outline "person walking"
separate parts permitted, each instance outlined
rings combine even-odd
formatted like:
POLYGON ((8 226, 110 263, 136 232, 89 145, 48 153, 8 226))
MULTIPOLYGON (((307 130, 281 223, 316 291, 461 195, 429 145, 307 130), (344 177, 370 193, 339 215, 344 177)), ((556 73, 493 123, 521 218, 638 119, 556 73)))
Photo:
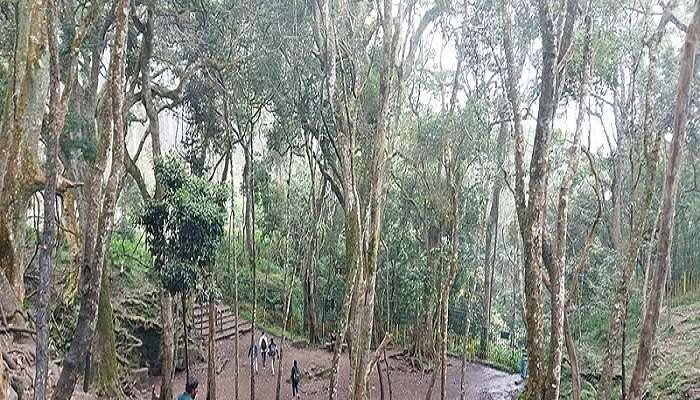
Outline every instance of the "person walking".
POLYGON ((258 349, 257 345, 254 344, 250 346, 248 353, 249 359, 250 357, 252 367, 255 374, 256 373, 257 375, 258 369, 257 361, 258 355, 258 349))
POLYGON ((270 338, 270 342, 268 350, 268 354, 270 359, 271 365, 272 375, 276 374, 275 373, 275 360, 278 356, 278 347, 274 340, 274 338, 270 338))
POLYGON ((197 394, 198 381, 195 377, 190 377, 187 381, 185 387, 185 392, 178 396, 177 400, 194 400, 197 394))
POLYGON ((293 398, 299 398, 299 385, 301 378, 301 372, 296 359, 293 362, 293 366, 291 372, 291 378, 292 390, 293 398))
POLYGON ((263 368, 265 368, 266 364, 266 359, 268 348, 268 339, 264 331, 263 331, 261 336, 259 340, 259 346, 261 354, 263 368))

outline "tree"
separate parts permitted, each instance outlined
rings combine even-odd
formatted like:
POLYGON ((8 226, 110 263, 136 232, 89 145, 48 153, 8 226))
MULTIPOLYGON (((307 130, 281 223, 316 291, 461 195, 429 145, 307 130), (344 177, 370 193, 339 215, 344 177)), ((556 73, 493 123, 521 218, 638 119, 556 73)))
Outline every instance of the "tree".
POLYGON ((102 269, 109 241, 116 200, 117 189, 123 165, 124 151, 124 130, 123 109, 124 101, 122 89, 124 74, 124 54, 126 46, 126 32, 128 27, 129 0, 118 0, 115 11, 115 33, 111 51, 107 90, 102 97, 98 115, 98 131, 101 136, 100 152, 90 173, 90 179, 87 184, 91 186, 92 192, 89 199, 88 220, 92 222, 94 231, 85 231, 85 260, 82 273, 82 295, 77 326, 53 395, 53 400, 67 400, 72 396, 77 378, 78 368, 94 336, 98 298, 102 279, 102 269), (100 191, 106 162, 110 135, 112 152, 110 173, 104 186, 104 192, 100 191))
MULTIPOLYGON (((398 25, 404 4, 395 5, 389 0, 377 4, 378 30, 366 25, 359 31, 341 31, 340 18, 330 1, 318 1, 313 4, 314 39, 321 56, 325 96, 329 102, 330 110, 329 117, 337 135, 335 142, 339 168, 339 176, 344 213, 347 280, 337 331, 329 391, 330 400, 336 397, 336 377, 341 348, 348 328, 356 333, 349 338, 351 377, 349 391, 351 399, 365 399, 368 376, 376 361, 369 354, 373 324, 378 252, 381 234, 382 215, 386 198, 387 150, 393 134, 390 113, 391 96, 396 91, 401 94, 403 66, 411 66, 417 45, 424 30, 442 12, 438 4, 423 15, 416 32, 412 32, 405 42, 401 41, 402 31, 398 25), (367 160, 368 192, 361 193, 355 169, 359 161, 355 151, 358 139, 356 131, 360 125, 358 114, 361 108, 360 93, 355 89, 363 87, 361 77, 354 73, 357 66, 350 54, 362 54, 367 51, 368 41, 380 28, 382 34, 381 49, 378 56, 378 89, 374 94, 377 107, 371 111, 371 157, 367 160), (397 62, 399 42, 409 44, 407 56, 397 62), (362 203, 366 203, 366 218, 362 216, 362 203), (339 40, 343 42, 342 46, 337 45, 339 40)), ((337 11, 362 24, 373 11, 368 5, 348 4, 349 8, 339 5, 337 11)), ((387 336, 377 348, 382 348, 387 342, 387 336)), ((403 102, 399 94, 398 105, 403 102)))
POLYGON ((529 399, 544 399, 545 387, 544 325, 544 305, 542 276, 545 269, 543 254, 544 230, 547 194, 547 181, 549 169, 549 155, 553 121, 559 93, 558 79, 566 62, 562 63, 571 44, 571 37, 576 16, 577 2, 573 0, 568 0, 555 21, 550 2, 538 1, 536 6, 542 47, 542 58, 540 80, 540 91, 534 142, 530 163, 528 195, 526 200, 524 173, 524 139, 515 65, 512 42, 510 2, 503 2, 504 28, 504 46, 506 54, 507 91, 512 110, 515 141, 515 184, 514 193, 517 213, 523 244, 525 260, 525 284, 528 372, 526 392, 529 399))
POLYGON ((63 129, 71 92, 77 72, 75 63, 81 44, 98 8, 98 1, 92 2, 69 48, 69 69, 66 78, 64 92, 60 93, 61 76, 58 49, 58 14, 59 8, 56 1, 50 0, 47 4, 47 36, 49 55, 49 92, 48 139, 47 143, 46 184, 44 191, 44 229, 39 259, 40 267, 40 282, 38 291, 37 318, 37 362, 34 398, 37 400, 46 398, 46 387, 48 371, 49 353, 49 329, 48 325, 51 278, 53 268, 52 252, 55 242, 56 197, 58 173, 59 134, 63 129))
MULTIPOLYGON (((187 351, 186 299, 201 278, 206 277, 205 281, 210 307, 213 303, 215 280, 213 267, 217 248, 222 237, 224 228, 226 195, 223 186, 209 183, 206 179, 196 176, 190 176, 181 162, 172 158, 155 161, 156 179, 163 189, 163 200, 152 200, 146 207, 140 221, 145 228, 149 247, 155 259, 154 265, 159 274, 164 288, 171 294, 181 296, 183 311, 183 326, 185 334, 185 361, 187 374, 189 378, 189 369, 187 351)), ((215 396, 215 350, 210 343, 208 347, 209 381, 208 392, 210 396, 215 396)), ((213 342, 215 335, 213 324, 215 318, 210 315, 209 336, 213 342)))
MULTIPOLYGON (((649 59, 648 74, 644 95, 643 148, 645 171, 643 185, 636 190, 635 197, 636 212, 632 216, 629 240, 626 249, 619 243, 614 246, 624 255, 619 257, 623 262, 623 268, 615 295, 615 299, 609 321, 610 325, 606 352, 604 357, 598 394, 598 400, 607 399, 610 395, 612 383, 613 365, 623 330, 624 321, 627 317, 627 312, 630 282, 638 257, 643 237, 648 221, 648 217, 656 187, 657 167, 660 155, 661 133, 656 124, 656 116, 657 112, 655 99, 657 82, 657 56, 658 48, 665 32, 665 27, 671 17, 670 10, 666 9, 655 32, 649 39, 647 43, 649 59)), ((615 222, 614 231, 615 244, 620 241, 618 237, 619 223, 615 222)), ((617 210, 615 219, 619 218, 617 210)), ((616 205, 616 210, 621 206, 616 205)))
POLYGON ((643 391, 658 326, 661 304, 665 287, 671 246, 677 194, 679 184, 678 177, 687 127, 691 85, 694 71, 697 45, 700 38, 700 2, 696 2, 693 17, 688 27, 682 54, 673 124, 673 134, 663 188, 656 267, 645 315, 642 324, 641 333, 635 366, 630 386, 628 399, 637 400, 643 398, 643 391))

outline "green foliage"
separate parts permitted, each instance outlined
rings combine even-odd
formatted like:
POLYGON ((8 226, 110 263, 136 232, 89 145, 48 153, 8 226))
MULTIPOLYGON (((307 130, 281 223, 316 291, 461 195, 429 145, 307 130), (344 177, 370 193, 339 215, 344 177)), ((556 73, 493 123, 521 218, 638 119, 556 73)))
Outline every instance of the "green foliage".
POLYGON ((162 201, 152 201, 146 205, 138 221, 145 228, 147 244, 156 261, 155 265, 164 286, 171 293, 184 293, 196 287, 199 277, 203 274, 203 269, 214 262, 219 244, 224 232, 224 222, 226 218, 226 189, 218 185, 212 184, 201 178, 188 175, 183 164, 173 158, 167 158, 163 160, 157 160, 155 170, 157 182, 163 187, 165 195, 162 201))

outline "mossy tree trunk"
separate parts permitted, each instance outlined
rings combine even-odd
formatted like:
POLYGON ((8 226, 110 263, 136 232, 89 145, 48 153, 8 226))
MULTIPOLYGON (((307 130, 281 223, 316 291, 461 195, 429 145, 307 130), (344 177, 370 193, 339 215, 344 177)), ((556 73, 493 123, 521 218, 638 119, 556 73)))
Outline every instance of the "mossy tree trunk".
POLYGON ((109 265, 105 262, 99 297, 97 318, 95 343, 93 348, 92 369, 92 386, 99 397, 107 399, 124 399, 125 397, 120 385, 114 328, 113 308, 111 302, 111 277, 109 265))
POLYGON ((110 239, 119 184, 122 177, 124 154, 124 98, 123 91, 126 39, 129 21, 129 0, 119 0, 115 6, 114 37, 111 52, 107 86, 109 90, 100 109, 98 120, 100 124, 98 131, 100 140, 98 159, 91 172, 91 190, 88 210, 90 227, 85 232, 85 260, 81 282, 82 297, 74 336, 64 362, 53 396, 53 400, 69 400, 73 395, 80 365, 92 341, 95 329, 98 300, 102 277, 102 269, 110 239), (110 146, 112 151, 110 172, 103 190, 101 190, 107 157, 110 146))
POLYGON ((25 293, 24 284, 24 270, 26 266, 23 255, 23 250, 26 228, 26 210, 33 194, 42 189, 45 184, 45 177, 39 167, 38 160, 38 149, 39 135, 45 110, 49 78, 47 44, 47 32, 45 24, 46 8, 43 0, 17 2, 16 57, 10 62, 12 78, 6 90, 7 95, 0 125, 0 204, 0 268, 7 278, 19 303, 23 303, 25 293))

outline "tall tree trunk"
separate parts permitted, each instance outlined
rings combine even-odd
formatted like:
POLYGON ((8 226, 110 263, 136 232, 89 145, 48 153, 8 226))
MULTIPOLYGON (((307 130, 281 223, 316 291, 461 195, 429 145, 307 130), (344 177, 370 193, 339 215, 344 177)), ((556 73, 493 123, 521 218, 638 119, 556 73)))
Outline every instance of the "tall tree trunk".
MULTIPOLYGON (((245 158, 244 173, 244 189, 246 205, 245 210, 245 232, 246 252, 249 266, 252 272, 252 312, 251 323, 252 327, 250 345, 252 348, 255 344, 256 327, 257 289, 256 266, 255 243, 254 215, 253 176, 253 145, 254 133, 251 131, 244 140, 244 154, 245 158)), ((255 400, 255 373, 252 362, 250 368, 250 399, 255 400)))
POLYGON ((656 68, 658 47, 664 33, 664 28, 668 17, 664 16, 649 42, 649 69, 645 92, 644 144, 645 158, 645 169, 643 185, 636 195, 635 205, 637 205, 635 213, 632 217, 632 224, 628 246, 624 252, 622 273, 615 294, 615 298, 609 321, 609 331, 607 345, 602 367, 601 378, 597 393, 598 400, 607 400, 611 394, 614 363, 622 334, 622 328, 629 292, 629 283, 637 261, 651 203, 656 185, 657 164, 660 156, 661 132, 656 132, 655 109, 656 85, 657 77, 656 68))
POLYGON ((568 359, 571 369, 572 391, 572 400, 581 400, 581 382, 580 367, 575 345, 571 331, 568 315, 565 313, 564 320, 564 332, 568 359))
POLYGON ((686 136, 690 90, 693 78, 697 45, 700 38, 700 2, 696 2, 692 20, 688 26, 681 62, 673 128, 673 134, 666 171, 661 206, 661 218, 659 228, 658 248, 656 266, 645 315, 643 320, 638 351, 627 400, 640 400, 642 397, 659 322, 660 311, 666 280, 672 243, 677 194, 679 182, 678 175, 681 165, 682 154, 686 136))
POLYGON ((309 199, 309 204, 311 211, 311 224, 308 241, 304 258, 305 271, 303 284, 304 296, 304 326, 307 331, 310 343, 314 343, 318 341, 318 329, 316 299, 316 263, 319 238, 320 225, 323 217, 323 206, 325 199, 327 184, 327 180, 324 178, 320 185, 320 192, 316 194, 316 164, 311 153, 312 150, 307 147, 307 162, 309 166, 311 177, 311 187, 309 199))
POLYGON ((473 278, 473 283, 467 295, 466 303, 467 307, 464 323, 464 345, 461 368, 460 389, 460 400, 465 400, 467 380, 466 379, 466 368, 469 361, 468 347, 470 335, 472 307, 472 303, 476 290, 478 281, 476 271, 473 278))
POLYGON ((512 106, 516 144, 516 206, 523 244, 525 263, 525 277, 526 321, 528 361, 528 376, 526 394, 530 400, 542 399, 546 379, 544 353, 544 321, 542 277, 544 267, 542 250, 547 196, 547 177, 549 169, 549 150, 556 99, 555 92, 557 76, 559 40, 549 2, 543 0, 539 0, 537 6, 542 49, 541 81, 536 128, 529 173, 529 195, 527 204, 525 200, 523 161, 524 142, 517 89, 517 80, 512 46, 511 19, 510 3, 506 1, 503 8, 504 22, 504 46, 506 53, 508 76, 508 96, 512 106))
POLYGON ((46 396, 49 358, 49 307, 53 265, 52 255, 55 242, 56 230, 55 218, 56 214, 56 191, 58 152, 58 138, 59 134, 57 116, 60 98, 60 71, 58 49, 58 0, 48 0, 46 7, 50 69, 48 131, 46 172, 46 186, 44 190, 43 219, 43 232, 39 256, 39 283, 37 301, 37 319, 36 366, 34 386, 34 400, 44 400, 46 396))
POLYGON ((180 301, 181 299, 181 310, 183 327, 184 357, 184 361, 186 377, 186 381, 190 381, 190 368, 188 348, 189 336, 188 332, 187 315, 187 294, 182 291, 180 301))
MULTIPOLYGON (((153 26, 155 16, 153 10, 153 4, 148 4, 146 19, 142 32, 143 36, 142 43, 142 54, 140 59, 141 77, 141 99, 149 121, 148 129, 151 140, 152 153, 154 162, 162 158, 162 151, 158 111, 153 101, 151 75, 151 63, 153 52, 153 41, 154 37, 153 26)), ((166 290, 161 290, 160 297, 161 319, 163 331, 161 345, 161 387, 160 400, 168 400, 173 398, 173 382, 175 371, 175 327, 173 315, 173 303, 172 298, 166 290)), ((163 199, 163 191, 162 184, 156 181, 154 198, 158 200, 163 199)))
POLYGON ((113 313, 110 296, 111 292, 110 285, 111 279, 108 264, 105 260, 104 270, 102 277, 102 283, 99 296, 99 302, 96 329, 97 332, 94 349, 94 356, 92 360, 93 387, 100 398, 119 399, 124 399, 125 397, 120 385, 119 379, 115 335, 115 330, 113 324, 113 313))
POLYGON ((451 208, 451 252, 449 264, 449 271, 441 289, 440 312, 440 325, 441 347, 440 355, 441 363, 441 386, 440 395, 441 400, 445 400, 447 396, 448 337, 448 326, 449 304, 450 293, 459 267, 459 256, 460 214, 458 188, 460 183, 459 168, 459 157, 453 154, 451 149, 447 147, 445 156, 447 172, 447 181, 450 198, 451 208))
POLYGON ((230 169, 231 208, 229 234, 229 252, 228 256, 230 262, 232 257, 234 276, 234 310, 235 322, 234 345, 234 400, 239 400, 239 374, 240 370, 239 359, 239 315, 238 292, 238 259, 235 247, 236 239, 235 216, 235 191, 233 175, 233 169, 230 169))
POLYGON ((165 289, 161 288, 160 293, 160 300, 161 322, 163 332, 161 346, 161 375, 160 400, 170 400, 174 397, 172 383, 174 377, 175 369, 174 351, 175 345, 175 330, 173 314, 173 303, 171 295, 165 289))
POLYGON ((578 169, 581 150, 581 138, 586 110, 591 77, 592 53, 592 18, 588 15, 585 20, 585 33, 583 55, 583 68, 580 80, 580 91, 578 101, 578 115, 572 144, 569 150, 569 156, 566 170, 559 189, 554 264, 550 269, 551 301, 551 317, 549 358, 545 399, 550 400, 559 400, 561 370, 564 342, 564 327, 567 301, 565 275, 568 226, 569 197, 573 180, 578 169))
POLYGON ((500 175, 500 171, 503 166, 504 159, 507 148, 506 142, 508 138, 509 131, 509 127, 507 123, 501 123, 499 130, 497 141, 496 173, 491 195, 491 203, 486 230, 485 255, 484 290, 483 306, 484 314, 484 320, 481 328, 479 357, 482 359, 488 359, 489 342, 489 334, 491 322, 492 288, 493 284, 492 273, 495 263, 495 251, 497 239, 497 230, 499 213, 500 197, 503 181, 500 175))
POLYGON ((18 303, 23 304, 25 295, 24 276, 26 265, 23 248, 26 229, 26 211, 34 193, 45 186, 45 178, 38 164, 38 142, 46 105, 46 98, 49 82, 48 53, 46 48, 47 40, 47 30, 44 23, 46 8, 43 0, 29 2, 25 1, 16 3, 17 26, 14 50, 15 56, 10 62, 12 76, 7 85, 3 114, 0 120, 0 168, 0 270, 11 284, 18 303))
POLYGON ((436 275, 436 250, 440 244, 441 230, 435 223, 426 223, 425 242, 426 266, 423 277, 420 313, 419 313, 414 330, 414 348, 412 352, 415 359, 420 362, 424 361, 431 362, 435 359, 436 351, 434 340, 434 325, 433 320, 435 308, 435 303, 436 281, 434 278, 436 275))
MULTIPOLYGON (((296 267, 292 268, 289 281, 287 286, 286 274, 288 274, 290 265, 289 260, 289 245, 291 238, 290 208, 291 190, 291 179, 293 154, 290 150, 287 177, 287 188, 285 210, 285 237, 284 264, 285 277, 284 298, 284 310, 283 308, 284 317, 281 344, 278 349, 278 354, 279 360, 277 374, 275 400, 280 400, 281 392, 281 380, 283 368, 283 353, 286 347, 286 337, 290 315, 292 290, 293 291, 296 272, 296 267)), ((309 160, 310 164, 313 161, 309 160)))
MULTIPOLYGON (((93 172, 93 180, 92 209, 88 212, 94 215, 96 209, 101 208, 99 218, 88 219, 97 222, 97 229, 90 240, 86 231, 86 253, 82 282, 83 291, 76 329, 53 395, 53 400, 68 400, 72 396, 77 378, 79 365, 92 341, 96 319, 97 303, 101 282, 102 266, 110 239, 118 186, 121 176, 124 154, 123 82, 124 78, 124 58, 129 11, 129 0, 119 0, 115 12, 115 34, 111 53, 108 80, 111 101, 105 101, 102 114, 111 112, 111 117, 102 117, 102 130, 103 140, 110 135, 106 133, 112 131, 112 159, 110 171, 105 188, 101 207, 99 207, 99 198, 93 194, 99 192, 96 187, 101 184, 103 168, 93 172)), ((105 161, 107 157, 100 157, 105 161)))
POLYGON ((208 334, 207 347, 208 351, 207 362, 207 400, 216 400, 216 324, 217 314, 216 305, 214 299, 214 284, 215 280, 214 273, 214 262, 209 265, 208 307, 208 334))

